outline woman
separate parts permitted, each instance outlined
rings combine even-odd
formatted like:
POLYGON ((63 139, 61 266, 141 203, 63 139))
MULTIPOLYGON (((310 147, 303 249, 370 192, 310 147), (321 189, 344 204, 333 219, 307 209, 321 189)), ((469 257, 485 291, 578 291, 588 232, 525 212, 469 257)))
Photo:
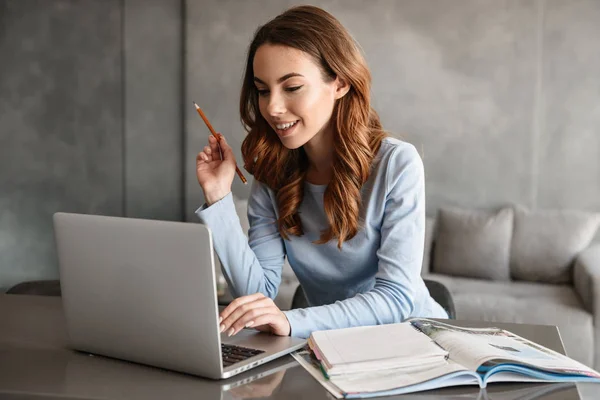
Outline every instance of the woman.
POLYGON ((386 136, 375 110, 370 107, 370 74, 365 61, 351 36, 335 18, 323 10, 312 6, 301 6, 290 9, 258 29, 249 49, 240 102, 241 119, 248 133, 242 146, 245 168, 255 177, 248 203, 249 239, 243 233, 232 202, 231 187, 235 172, 235 160, 231 149, 222 135, 219 140, 223 157, 221 162, 217 140, 211 137, 209 143, 197 157, 197 177, 207 202, 196 212, 201 221, 212 229, 216 250, 221 260, 225 276, 236 299, 221 312, 221 331, 233 335, 247 326, 281 335, 307 337, 316 330, 400 322, 410 317, 448 317, 443 308, 432 299, 420 275, 424 241, 425 208, 423 164, 413 145, 386 136), (286 255, 312 307, 283 312, 274 304, 286 255))

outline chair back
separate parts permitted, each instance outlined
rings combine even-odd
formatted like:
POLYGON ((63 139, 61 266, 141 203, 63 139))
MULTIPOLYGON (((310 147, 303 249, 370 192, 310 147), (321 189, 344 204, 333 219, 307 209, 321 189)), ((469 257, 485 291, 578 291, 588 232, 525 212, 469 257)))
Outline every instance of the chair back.
POLYGON ((447 313, 450 319, 455 319, 456 315, 454 303, 451 294, 445 285, 437 281, 430 280, 428 279, 424 279, 425 284, 431 296, 436 302, 442 306, 447 313))

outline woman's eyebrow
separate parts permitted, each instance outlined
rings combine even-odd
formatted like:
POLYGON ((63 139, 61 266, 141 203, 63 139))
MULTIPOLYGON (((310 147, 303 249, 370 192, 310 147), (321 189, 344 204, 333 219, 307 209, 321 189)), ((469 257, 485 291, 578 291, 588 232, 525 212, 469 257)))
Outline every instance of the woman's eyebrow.
MULTIPOLYGON (((292 77, 302 77, 304 76, 298 73, 292 72, 293 73, 289 73, 277 79, 277 83, 281 83, 286 80, 292 77)), ((264 85, 266 85, 264 81, 255 76, 254 79, 255 82, 260 83, 264 85)))

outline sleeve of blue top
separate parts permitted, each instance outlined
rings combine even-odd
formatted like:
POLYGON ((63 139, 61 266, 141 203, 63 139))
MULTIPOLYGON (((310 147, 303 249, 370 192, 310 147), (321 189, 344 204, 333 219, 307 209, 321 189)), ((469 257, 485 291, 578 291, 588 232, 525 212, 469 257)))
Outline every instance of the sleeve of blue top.
POLYGON ((308 337, 311 331, 400 322, 411 316, 415 303, 415 290, 420 279, 420 274, 424 242, 425 205, 424 188, 424 171, 421 159, 415 149, 413 157, 398 157, 398 148, 390 158, 387 168, 386 183, 387 192, 383 222, 381 226, 381 243, 378 252, 378 270, 376 274, 374 287, 369 291, 358 294, 351 298, 328 305, 285 311, 291 326, 293 336, 308 337))
POLYGON ((196 212, 201 222, 208 226, 212 231, 215 249, 221 261, 225 278, 228 282, 233 295, 237 297, 261 292, 266 296, 274 299, 277 294, 281 279, 281 274, 284 263, 285 251, 283 240, 278 232, 277 218, 272 206, 266 186, 254 181, 252 185, 248 203, 248 215, 250 224, 249 241, 243 232, 236 212, 231 193, 208 207, 202 206, 196 212))

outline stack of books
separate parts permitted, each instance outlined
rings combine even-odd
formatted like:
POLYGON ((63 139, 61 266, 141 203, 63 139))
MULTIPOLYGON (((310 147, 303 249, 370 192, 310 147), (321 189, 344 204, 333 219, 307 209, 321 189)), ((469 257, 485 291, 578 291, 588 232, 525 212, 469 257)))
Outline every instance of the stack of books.
POLYGON ((439 346, 427 336, 418 334, 410 324, 392 324, 386 325, 314 332, 308 340, 309 347, 319 361, 325 377, 341 376, 358 373, 363 374, 373 371, 412 369, 419 367, 434 367, 440 365, 445 365, 448 352, 439 346))
POLYGON ((496 328, 476 329, 459 327, 428 319, 412 319, 404 323, 313 332, 308 341, 308 348, 293 354, 294 358, 336 398, 361 398, 409 393, 457 385, 477 385, 484 389, 489 382, 600 382, 600 373, 568 357, 504 330, 496 328))

